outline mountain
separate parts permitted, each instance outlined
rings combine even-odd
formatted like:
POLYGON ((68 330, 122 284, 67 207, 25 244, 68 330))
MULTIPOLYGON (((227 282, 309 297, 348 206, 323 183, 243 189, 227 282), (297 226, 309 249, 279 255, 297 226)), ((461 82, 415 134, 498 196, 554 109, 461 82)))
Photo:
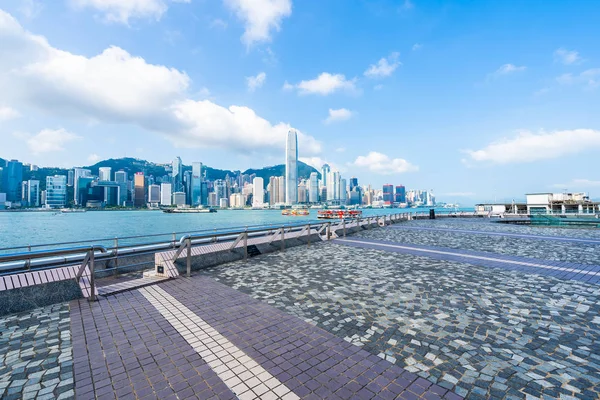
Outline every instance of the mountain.
MULTIPOLYGON (((285 164, 276 165, 276 166, 266 167, 259 169, 248 169, 242 173, 249 175, 253 174, 264 179, 266 185, 269 181, 270 176, 285 176, 285 164)), ((313 167, 298 160, 298 177, 302 179, 309 179, 311 172, 317 172, 319 179, 321 174, 313 167)))

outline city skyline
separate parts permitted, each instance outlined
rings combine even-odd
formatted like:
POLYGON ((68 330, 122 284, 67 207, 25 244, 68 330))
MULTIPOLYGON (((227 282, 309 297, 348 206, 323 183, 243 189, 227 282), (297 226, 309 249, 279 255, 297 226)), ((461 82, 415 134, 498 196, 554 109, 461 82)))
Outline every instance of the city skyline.
POLYGON ((592 38, 600 35, 593 2, 540 4, 533 1, 517 9, 510 4, 484 1, 475 3, 400 1, 357 2, 350 5, 336 0, 320 5, 288 0, 267 3, 258 9, 240 7, 241 1, 211 2, 169 2, 158 0, 138 3, 122 0, 100 8, 97 2, 50 2, 6 0, 0 11, 0 76, 0 132, 6 157, 26 160, 33 156, 42 164, 61 166, 93 164, 95 160, 128 156, 164 161, 165 152, 221 168, 241 169, 245 166, 279 164, 288 129, 298 130, 299 159, 319 168, 326 162, 346 176, 358 176, 374 185, 402 182, 407 186, 435 187, 439 195, 470 202, 517 197, 526 192, 567 190, 595 193, 600 184, 588 165, 596 165, 594 153, 600 145, 600 118, 595 111, 599 93, 600 53, 592 38), (153 9, 143 6, 152 2, 164 5, 153 9), (563 19, 577 20, 578 24, 562 24, 563 19))

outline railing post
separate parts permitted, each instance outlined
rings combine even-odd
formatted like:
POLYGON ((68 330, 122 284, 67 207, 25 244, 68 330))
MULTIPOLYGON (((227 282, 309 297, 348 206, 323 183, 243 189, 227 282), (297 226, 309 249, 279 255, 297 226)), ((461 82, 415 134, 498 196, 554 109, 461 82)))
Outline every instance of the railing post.
POLYGON ((331 222, 328 222, 327 225, 326 233, 327 237, 327 240, 330 240, 331 236, 331 222))
POLYGON ((175 248, 176 246, 176 233, 173 232, 172 235, 172 247, 175 248))
POLYGON ((284 251, 285 249, 285 229, 282 225, 281 232, 281 250, 284 251))
POLYGON ((343 236, 346 237, 346 224, 345 219, 342 220, 343 226, 343 236))
POLYGON ((187 247, 187 277, 189 278, 191 275, 191 238, 188 238, 187 241, 186 245, 187 247))
POLYGON ((118 275, 118 239, 116 236, 114 239, 115 258, 114 261, 114 268, 115 266, 114 274, 115 276, 118 275))
POLYGON ((247 260, 248 258, 248 253, 247 238, 248 240, 247 226, 244 235, 244 260, 247 260))
POLYGON ((96 300, 95 291, 95 261, 94 257, 95 257, 93 246, 92 248, 89 252, 89 256, 90 276, 90 301, 94 302, 96 300))
POLYGON ((307 226, 307 247, 310 247, 311 228, 309 223, 307 226))

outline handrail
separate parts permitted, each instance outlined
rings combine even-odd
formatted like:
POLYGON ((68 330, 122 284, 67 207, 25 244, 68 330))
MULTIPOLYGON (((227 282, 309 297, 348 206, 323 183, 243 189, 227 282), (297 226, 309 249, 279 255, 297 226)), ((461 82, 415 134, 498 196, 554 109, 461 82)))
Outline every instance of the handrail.
POLYGON ((72 248, 68 248, 48 250, 44 250, 28 252, 24 252, 5 255, 0 255, 0 263, 4 263, 13 261, 17 261, 47 258, 54 257, 63 255, 80 254, 91 251, 103 253, 107 253, 108 251, 105 246, 95 245, 90 246, 81 246, 72 248))

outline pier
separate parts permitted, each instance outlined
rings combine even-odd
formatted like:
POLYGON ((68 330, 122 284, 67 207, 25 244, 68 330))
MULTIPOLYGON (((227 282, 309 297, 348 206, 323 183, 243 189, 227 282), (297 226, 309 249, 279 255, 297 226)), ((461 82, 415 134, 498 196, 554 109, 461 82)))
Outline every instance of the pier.
POLYGON ((0 397, 5 398, 216 398, 231 399, 366 398, 432 399, 549 397, 592 398, 600 397, 600 264, 600 235, 596 231, 495 224, 487 218, 460 218, 447 216, 430 220, 428 214, 410 216, 394 214, 360 219, 245 228, 185 234, 165 242, 122 248, 124 259, 109 246, 63 248, 43 257, 45 249, 0 256, 0 264, 11 266, 0 276, 0 300, 3 310, 30 295, 29 307, 0 317, 0 397), (45 298, 53 304, 33 304, 45 298))

